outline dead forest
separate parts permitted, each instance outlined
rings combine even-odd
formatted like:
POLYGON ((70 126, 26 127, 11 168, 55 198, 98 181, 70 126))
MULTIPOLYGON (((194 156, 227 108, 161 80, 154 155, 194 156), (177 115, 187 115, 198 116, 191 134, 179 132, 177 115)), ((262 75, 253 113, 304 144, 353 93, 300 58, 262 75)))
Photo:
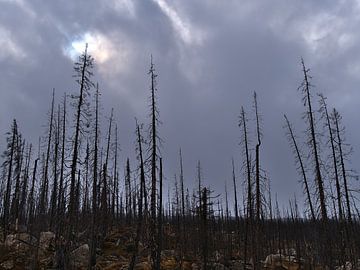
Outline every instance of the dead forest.
POLYGON ((262 135, 261 98, 254 93, 252 111, 247 111, 239 104, 238 133, 240 140, 236 147, 241 154, 242 160, 232 160, 232 183, 227 185, 225 193, 218 193, 203 179, 201 161, 193 165, 197 167, 196 183, 191 179, 184 179, 183 154, 179 148, 179 170, 174 182, 166 184, 170 189, 165 191, 163 169, 167 162, 161 157, 162 138, 158 128, 161 122, 157 100, 162 97, 157 88, 158 75, 152 58, 148 73, 149 85, 143 86, 149 97, 149 116, 146 123, 134 122, 134 142, 135 160, 126 159, 126 164, 120 164, 117 123, 112 111, 105 111, 106 117, 101 116, 101 86, 94 81, 94 58, 88 53, 87 48, 74 64, 74 82, 78 86, 75 93, 60 93, 53 91, 46 126, 46 135, 33 144, 21 135, 21 128, 15 118, 6 134, 2 131, 1 143, 5 149, 1 156, 0 199, 0 269, 259 269, 360 269, 360 213, 358 208, 356 174, 350 164, 352 149, 347 142, 340 112, 328 106, 326 97, 318 93, 313 85, 310 71, 302 59, 301 66, 303 81, 294 86, 294 94, 304 106, 303 120, 307 125, 307 130, 298 130, 284 114, 284 132, 287 136, 298 174, 298 188, 302 188, 305 202, 290 198, 288 205, 282 208, 272 194, 271 182, 262 165, 262 135))

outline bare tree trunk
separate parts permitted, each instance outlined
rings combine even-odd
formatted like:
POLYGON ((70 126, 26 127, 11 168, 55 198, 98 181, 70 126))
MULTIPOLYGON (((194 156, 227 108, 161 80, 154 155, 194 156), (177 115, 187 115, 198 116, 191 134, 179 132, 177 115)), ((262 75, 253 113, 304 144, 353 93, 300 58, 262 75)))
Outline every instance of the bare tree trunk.
POLYGON ((155 95, 156 87, 156 76, 155 71, 153 63, 151 58, 151 66, 149 72, 151 79, 151 140, 151 208, 150 233, 152 238, 151 241, 151 257, 152 263, 154 270, 158 270, 156 260, 157 262, 157 249, 156 244, 157 240, 156 219, 156 200, 157 186, 156 188, 157 182, 156 176, 157 162, 157 146, 158 148, 157 141, 157 118, 156 116, 157 112, 155 95))
POLYGON ((333 113, 334 117, 333 117, 335 124, 336 128, 336 132, 338 144, 338 148, 340 157, 340 161, 342 173, 342 175, 344 183, 345 195, 346 200, 347 216, 349 222, 353 221, 352 220, 352 217, 350 203, 350 194, 347 181, 347 177, 345 167, 344 156, 342 146, 343 139, 341 138, 339 124, 340 116, 336 109, 333 109, 333 113))
POLYGON ((126 167, 125 185, 126 189, 125 199, 126 205, 125 203, 126 215, 126 220, 129 225, 132 219, 131 202, 131 175, 129 158, 127 158, 126 167))
POLYGON ((328 129, 329 133, 329 139, 332 151, 333 165, 334 170, 336 187, 337 195, 338 210, 339 214, 339 219, 342 220, 343 218, 343 213, 341 199, 341 191, 338 172, 338 168, 334 141, 335 139, 333 133, 333 129, 331 126, 330 119, 325 98, 323 95, 319 95, 320 97, 320 104, 323 111, 323 113, 326 119, 326 125, 328 129))
POLYGON ((24 149, 25 145, 21 137, 21 135, 18 135, 16 142, 15 151, 15 164, 14 175, 16 178, 15 184, 15 188, 11 205, 11 208, 10 221, 14 222, 17 228, 17 226, 19 215, 20 193, 20 184, 22 168, 23 158, 24 149))
POLYGON ((114 184, 113 205, 113 217, 116 219, 118 219, 118 215, 119 211, 118 206, 119 191, 118 174, 118 129, 116 124, 115 129, 115 151, 114 156, 115 154, 114 161, 114 174, 113 178, 114 184))
POLYGON ((75 202, 76 178, 77 169, 79 150, 79 143, 81 128, 81 118, 83 110, 84 98, 85 94, 90 88, 93 84, 90 79, 92 74, 90 70, 92 68, 93 62, 91 57, 87 51, 88 45, 86 44, 85 50, 83 54, 79 58, 80 62, 76 63, 74 68, 77 74, 78 78, 77 82, 79 83, 80 87, 80 91, 78 99, 76 115, 76 119, 75 134, 73 146, 73 151, 71 164, 70 183, 70 190, 69 213, 69 226, 68 230, 69 234, 69 238, 72 231, 74 222, 76 218, 75 208, 76 200, 75 202))
POLYGON ((41 225, 40 231, 42 228, 43 230, 46 225, 45 215, 47 210, 48 196, 48 188, 49 184, 48 173, 49 168, 50 152, 52 136, 53 123, 54 113, 54 103, 55 89, 53 89, 52 97, 51 110, 50 116, 49 129, 47 147, 45 163, 44 172, 43 176, 41 189, 40 194, 39 208, 40 222, 40 227, 41 225))
POLYGON ((180 178, 181 194, 182 214, 182 232, 181 251, 181 262, 182 264, 182 259, 183 253, 186 253, 187 246, 186 244, 187 240, 186 235, 186 222, 185 203, 185 199, 184 182, 183 163, 182 156, 182 152, 180 147, 179 153, 180 163, 180 178))
POLYGON ((239 215, 238 204, 237 193, 236 178, 235 171, 234 160, 232 157, 232 174, 233 186, 234 192, 235 206, 234 208, 236 221, 237 225, 237 229, 239 229, 240 222, 239 215))
POLYGON ((159 182, 160 187, 159 194, 158 216, 158 224, 157 245, 157 254, 156 265, 156 269, 160 269, 161 261, 162 241, 162 233, 163 235, 162 226, 162 219, 163 213, 162 206, 163 196, 162 198, 163 189, 162 184, 163 186, 163 178, 162 163, 162 159, 161 157, 159 161, 160 165, 160 170, 159 174, 160 174, 159 178, 160 184, 159 182))
POLYGON ((28 227, 29 225, 28 231, 32 232, 32 228, 35 212, 35 200, 34 196, 35 182, 36 178, 37 164, 39 159, 38 158, 35 160, 33 172, 32 181, 29 197, 29 202, 28 221, 28 227))
POLYGON ((292 128, 290 123, 286 115, 284 115, 289 133, 291 142, 295 151, 296 156, 298 163, 300 167, 302 177, 305 188, 305 191, 307 196, 307 200, 309 205, 311 216, 314 222, 316 218, 311 198, 310 191, 308 183, 305 169, 301 155, 292 128))
POLYGON ((92 210, 91 233, 90 256, 89 270, 96 265, 96 252, 97 240, 96 233, 97 225, 96 221, 97 213, 97 191, 98 157, 98 148, 99 134, 98 129, 99 121, 98 117, 99 115, 98 111, 99 105, 99 88, 97 83, 96 87, 96 91, 95 98, 96 98, 95 105, 95 127, 94 134, 95 132, 94 141, 94 147, 93 170, 93 174, 92 197, 92 210))
POLYGON ((102 224, 102 233, 103 237, 105 237, 107 233, 108 227, 108 214, 109 210, 108 205, 108 190, 109 186, 107 180, 108 163, 110 151, 111 133, 112 129, 113 115, 113 108, 111 111, 111 115, 109 121, 109 125, 107 141, 107 146, 106 150, 105 161, 103 165, 103 187, 101 195, 101 204, 102 224))
POLYGON ((13 160, 15 151, 15 147, 18 134, 16 120, 13 121, 12 132, 12 137, 10 145, 9 144, 10 150, 9 148, 10 153, 7 153, 9 157, 8 163, 8 167, 7 180, 6 189, 4 199, 4 208, 3 219, 4 237, 4 241, 8 231, 8 226, 10 210, 10 200, 11 192, 13 165, 13 160))
POLYGON ((311 85, 309 79, 308 72, 309 74, 309 69, 306 69, 303 59, 302 60, 302 66, 303 70, 304 80, 301 86, 305 96, 304 95, 305 104, 307 104, 308 109, 307 113, 308 117, 311 140, 312 152, 315 164, 315 168, 316 178, 318 188, 320 207, 321 213, 321 217, 323 220, 327 220, 327 213, 323 183, 322 174, 321 176, 320 160, 318 152, 318 146, 316 136, 314 119, 311 101, 310 89, 311 85))
POLYGON ((142 148, 142 137, 140 133, 140 129, 138 124, 136 123, 137 136, 138 150, 138 155, 140 162, 140 195, 138 201, 138 219, 136 235, 135 242, 135 248, 129 266, 129 270, 133 270, 135 266, 136 258, 138 254, 139 244, 140 239, 141 235, 143 218, 143 201, 145 182, 145 173, 143 157, 142 148))
POLYGON ((61 156, 60 175, 59 191, 58 200, 57 204, 58 204, 57 210, 58 208, 57 215, 58 217, 57 234, 59 234, 62 226, 61 225, 64 220, 65 212, 65 196, 64 183, 65 151, 66 129, 66 94, 64 94, 63 106, 62 123, 62 131, 61 156))
POLYGON ((29 148, 28 146, 28 151, 26 159, 26 168, 25 168, 23 184, 22 188, 21 199, 19 207, 20 211, 20 223, 25 224, 26 224, 26 212, 28 205, 29 202, 27 201, 28 183, 29 177, 30 165, 32 150, 32 145, 30 144, 29 148))
POLYGON ((246 125, 247 121, 245 114, 244 108, 242 107, 241 106, 241 110, 240 121, 239 126, 243 128, 243 135, 242 133, 243 139, 243 143, 245 151, 245 160, 247 179, 247 211, 246 209, 247 216, 245 222, 245 228, 244 251, 244 270, 246 267, 248 251, 247 247, 248 243, 248 235, 252 236, 253 211, 252 196, 251 170, 249 150, 248 139, 248 134, 246 125))
POLYGON ((59 106, 58 111, 57 124, 55 132, 55 136, 54 157, 54 169, 53 167, 54 173, 53 189, 52 191, 50 209, 50 230, 52 230, 54 224, 55 214, 57 211, 57 207, 58 187, 58 156, 59 152, 60 136, 60 108, 59 106))
POLYGON ((261 207, 261 201, 260 180, 260 155, 261 137, 259 119, 258 107, 257 102, 257 96, 255 91, 254 94, 254 102, 256 121, 256 130, 257 138, 255 163, 256 169, 255 175, 256 189, 256 217, 258 223, 260 219, 261 207))

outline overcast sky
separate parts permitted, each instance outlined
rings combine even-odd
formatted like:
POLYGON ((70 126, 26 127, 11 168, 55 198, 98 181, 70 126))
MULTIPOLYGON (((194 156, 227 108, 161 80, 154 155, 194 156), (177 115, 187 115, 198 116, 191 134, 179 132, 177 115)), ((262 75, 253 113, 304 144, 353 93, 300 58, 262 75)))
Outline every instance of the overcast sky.
MULTIPOLYGON (((119 129, 122 168, 127 156, 134 157, 134 117, 147 124, 149 85, 148 69, 152 53, 158 75, 158 93, 161 125, 160 134, 164 140, 163 155, 167 181, 173 181, 173 175, 178 172, 178 151, 181 146, 183 153, 186 185, 192 186, 195 180, 197 159, 202 161, 204 182, 223 194, 224 181, 231 185, 231 158, 234 157, 239 184, 243 181, 240 169, 241 159, 239 143, 240 131, 237 125, 242 104, 251 120, 253 91, 257 91, 259 107, 263 118, 263 146, 261 154, 261 164, 271 180, 273 193, 284 203, 295 193, 300 197, 301 191, 292 155, 283 127, 283 113, 287 114, 301 138, 305 127, 301 118, 304 108, 297 88, 302 80, 300 58, 303 57, 313 76, 314 93, 321 92, 327 96, 330 108, 334 106, 340 111, 347 129, 347 139, 354 149, 352 168, 359 169, 360 153, 359 145, 360 51, 360 1, 354 0, 293 1, 285 0, 262 1, 172 0, 80 0, 74 1, 0 0, 0 132, 2 136, 0 150, 5 146, 5 136, 13 118, 17 119, 22 132, 27 139, 36 144, 38 136, 43 134, 52 88, 56 88, 57 102, 64 93, 77 93, 78 89, 73 79, 73 61, 87 42, 96 63, 94 80, 100 83, 102 94, 102 115, 108 115, 113 106, 119 129)), ((255 132, 252 124, 250 130, 255 132)))

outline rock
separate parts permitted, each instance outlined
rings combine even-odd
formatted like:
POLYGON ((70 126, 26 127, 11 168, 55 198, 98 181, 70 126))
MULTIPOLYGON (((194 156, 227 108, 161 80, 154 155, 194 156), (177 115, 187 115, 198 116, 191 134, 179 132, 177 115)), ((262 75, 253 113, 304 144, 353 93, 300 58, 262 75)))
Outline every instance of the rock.
POLYGON ((25 252, 29 250, 31 246, 35 245, 36 241, 36 239, 30 235, 26 233, 20 233, 16 234, 10 234, 6 236, 5 243, 4 242, 6 248, 13 250, 21 251, 25 252))
POLYGON ((7 269, 13 269, 14 267, 14 262, 11 258, 10 260, 8 260, 0 264, 0 268, 7 269))
POLYGON ((192 270, 192 262, 188 261, 183 261, 182 264, 182 270, 192 270))
POLYGON ((229 269, 232 270, 242 270, 243 268, 243 262, 239 260, 231 260, 229 263, 229 269))
POLYGON ((39 246, 39 259, 41 260, 45 258, 49 257, 50 253, 53 253, 55 248, 55 234, 52 232, 42 232, 40 233, 39 246))
POLYGON ((200 270, 200 268, 196 263, 192 263, 191 268, 193 270, 200 270))
POLYGON ((288 255, 292 256, 296 256, 296 250, 293 248, 286 248, 284 249, 279 250, 278 249, 277 254, 287 255, 290 256, 288 255))
POLYGON ((101 269, 106 270, 115 270, 124 269, 128 269, 128 265, 126 264, 123 263, 125 262, 117 262, 113 263, 101 269))
POLYGON ((80 269, 85 268, 88 266, 90 257, 90 250, 88 244, 84 244, 79 247, 72 252, 71 255, 72 266, 76 269, 80 269))
POLYGON ((176 253, 175 250, 162 250, 161 253, 161 259, 164 260, 171 258, 175 258, 176 257, 176 253))
POLYGON ((177 263, 174 257, 170 257, 172 258, 168 258, 164 260, 162 260, 161 265, 161 269, 167 270, 176 269, 178 264, 177 263))
POLYGON ((222 264, 220 263, 214 263, 212 269, 217 270, 228 270, 228 268, 222 264))
POLYGON ((39 248, 44 249, 49 249, 53 244, 54 246, 55 234, 53 232, 47 231, 49 232, 42 232, 40 233, 39 248))
POLYGON ((266 257, 264 264, 265 269, 288 269, 295 270, 300 269, 300 267, 296 260, 295 256, 279 254, 271 254, 266 257))
POLYGON ((147 262, 143 262, 136 264, 134 268, 136 270, 151 270, 151 267, 149 263, 147 262))
POLYGON ((349 270, 353 269, 351 262, 346 262, 345 265, 340 266, 336 266, 335 269, 336 270, 349 270))

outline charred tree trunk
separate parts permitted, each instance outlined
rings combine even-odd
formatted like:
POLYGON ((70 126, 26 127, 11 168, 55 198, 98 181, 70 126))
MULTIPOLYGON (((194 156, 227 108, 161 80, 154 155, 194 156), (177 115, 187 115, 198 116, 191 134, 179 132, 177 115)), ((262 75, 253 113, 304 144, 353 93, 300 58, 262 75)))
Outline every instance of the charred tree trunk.
POLYGON ((46 224, 45 215, 47 210, 48 196, 48 188, 49 184, 48 173, 49 168, 50 152, 51 148, 52 132, 53 127, 54 109, 54 103, 55 89, 53 89, 52 98, 50 117, 49 125, 49 129, 47 145, 45 164, 43 177, 42 178, 42 184, 40 192, 39 209, 40 226, 44 229, 44 225, 46 224))
POLYGON ((97 239, 96 235, 97 227, 96 219, 97 215, 97 192, 98 160, 98 149, 99 133, 98 129, 99 123, 99 118, 98 120, 99 112, 98 113, 99 105, 99 88, 97 83, 96 89, 95 100, 95 118, 94 141, 94 146, 93 169, 93 174, 92 197, 92 210, 91 233, 90 256, 89 270, 90 270, 95 266, 96 262, 96 253, 97 239))
POLYGON ((135 266, 136 258, 138 254, 139 244, 141 235, 143 218, 143 200, 145 184, 145 173, 143 157, 142 148, 142 137, 140 131, 139 125, 136 123, 137 136, 138 152, 138 156, 140 163, 140 194, 138 200, 138 218, 136 235, 135 242, 135 248, 129 266, 129 270, 133 270, 135 266))
POLYGON ((16 142, 18 134, 16 120, 13 121, 12 130, 12 137, 11 141, 8 145, 8 150, 6 154, 8 155, 8 159, 7 163, 8 167, 6 190, 5 193, 3 206, 4 210, 3 217, 4 239, 4 241, 7 234, 9 225, 8 222, 9 222, 10 206, 11 201, 10 200, 11 194, 12 178, 14 153, 15 153, 16 142))
POLYGON ((156 175, 158 154, 157 153, 158 144, 157 143, 158 138, 157 135, 157 123, 158 121, 157 116, 158 112, 157 110, 155 93, 156 91, 156 77, 154 65, 151 58, 151 64, 149 74, 151 77, 151 103, 150 107, 151 111, 150 139, 150 147, 151 155, 150 159, 151 173, 151 201, 150 212, 151 210, 150 227, 151 241, 150 245, 152 265, 154 270, 160 270, 157 267, 157 236, 156 219, 157 215, 156 211, 157 207, 156 203, 157 193, 157 179, 156 175))
POLYGON ((326 122, 326 127, 328 128, 330 145, 331 147, 334 173, 336 188, 337 195, 337 199, 339 218, 341 220, 343 220, 343 213, 341 199, 341 190, 338 171, 338 165, 336 155, 334 140, 335 140, 333 133, 333 129, 331 125, 330 119, 325 98, 323 95, 319 95, 320 97, 320 103, 326 122))
POLYGON ((335 123, 337 140, 338 148, 340 159, 341 168, 344 185, 346 203, 347 215, 347 219, 351 224, 352 218, 350 203, 350 194, 347 181, 347 176, 345 166, 343 148, 343 140, 340 133, 339 123, 340 119, 340 114, 335 110, 337 109, 333 109, 333 118, 335 123))
POLYGON ((79 62, 75 63, 74 69, 76 73, 77 81, 80 87, 80 91, 77 104, 76 115, 75 134, 73 144, 73 150, 71 163, 70 182, 70 190, 69 213, 69 238, 73 229, 73 225, 76 218, 75 206, 76 204, 75 198, 76 186, 76 177, 79 154, 79 147, 81 128, 81 120, 83 111, 83 107, 85 100, 85 96, 89 90, 93 85, 90 78, 92 75, 91 69, 93 65, 93 61, 92 57, 88 54, 87 49, 88 47, 86 43, 86 47, 84 52, 79 58, 79 62))
POLYGON ((107 181, 108 173, 108 165, 110 150, 111 135, 113 118, 113 108, 111 111, 111 115, 109 120, 109 124, 107 142, 107 146, 106 150, 105 161, 103 165, 103 175, 102 173, 103 185, 101 195, 101 203, 102 225, 102 236, 105 237, 107 233, 108 227, 108 214, 109 210, 108 205, 108 192, 109 186, 107 181))
POLYGON ((53 179, 54 177, 52 193, 51 195, 50 212, 50 230, 52 230, 54 224, 55 214, 57 211, 57 207, 58 187, 58 156, 59 152, 60 136, 60 107, 58 108, 57 123, 55 132, 54 153, 54 162, 53 166, 54 174, 53 179))
POLYGON ((158 213, 158 222, 157 227, 158 225, 157 232, 158 230, 157 239, 157 254, 156 265, 156 269, 160 269, 161 261, 162 242, 162 238, 163 230, 162 231, 163 214, 162 203, 163 199, 162 195, 163 191, 162 183, 163 179, 162 162, 162 158, 160 158, 159 163, 160 166, 159 171, 159 186, 160 186, 159 190, 159 194, 158 213))
POLYGON ((310 139, 311 141, 312 153, 315 164, 315 170, 319 199, 320 204, 321 216, 322 220, 327 220, 327 213, 323 180, 321 173, 320 160, 318 150, 318 145, 316 137, 315 126, 313 111, 312 107, 310 89, 312 85, 310 84, 309 80, 310 78, 308 74, 310 70, 306 68, 302 58, 302 64, 304 79, 303 83, 300 87, 304 94, 304 104, 307 105, 307 115, 309 123, 310 139))
POLYGON ((290 137, 290 141, 294 149, 297 161, 300 167, 300 172, 302 176, 303 182, 304 185, 307 198, 307 201, 309 205, 311 216, 314 222, 316 219, 315 212, 313 206, 310 193, 310 189, 309 187, 305 169, 301 154, 299 149, 290 123, 286 115, 284 115, 286 123, 290 137))

